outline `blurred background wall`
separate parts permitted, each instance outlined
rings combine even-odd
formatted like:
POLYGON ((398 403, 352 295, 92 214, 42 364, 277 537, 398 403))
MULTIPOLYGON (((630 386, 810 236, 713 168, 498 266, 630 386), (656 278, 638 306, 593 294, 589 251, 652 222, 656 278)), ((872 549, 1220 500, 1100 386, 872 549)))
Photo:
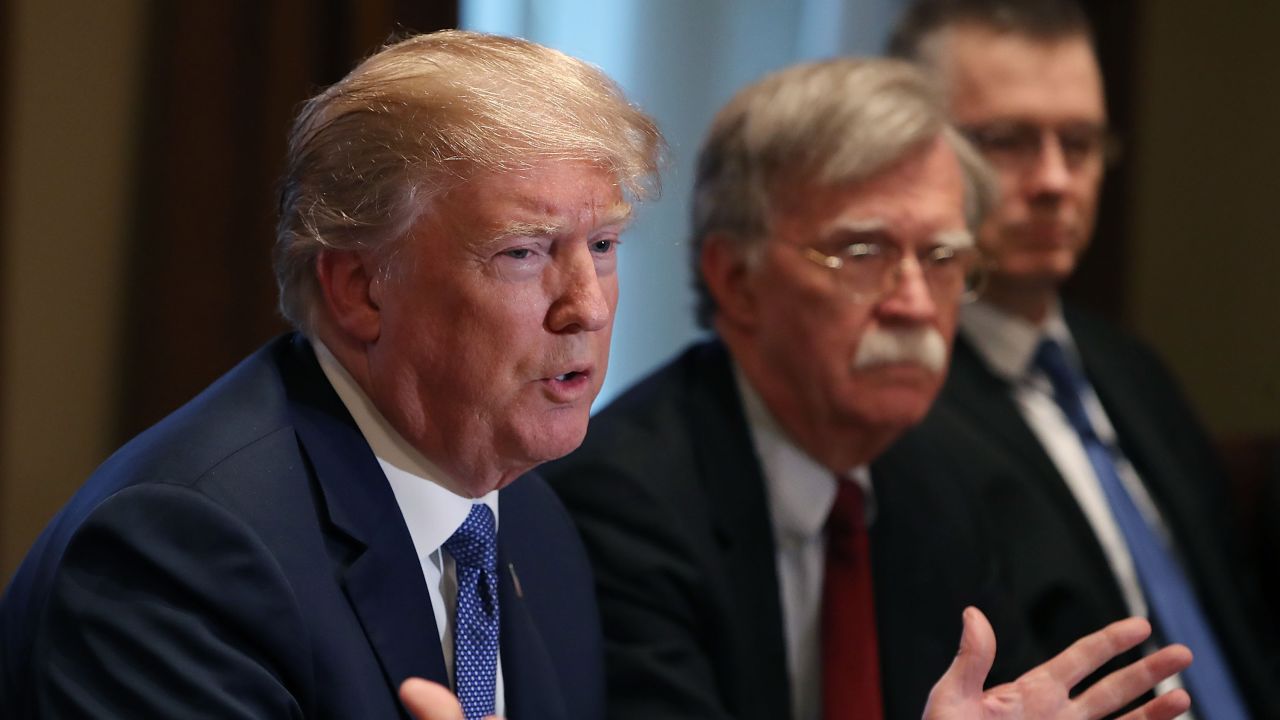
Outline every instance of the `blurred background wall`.
MULTIPOLYGON (((274 196, 289 120, 300 101, 336 78, 393 32, 467 25, 522 34, 599 63, 658 118, 673 144, 662 200, 641 213, 635 232, 624 244, 624 292, 607 392, 616 392, 697 334, 690 319, 684 233, 689 171, 699 137, 715 109, 740 85, 790 61, 845 52, 875 52, 899 0, 747 0, 582 2, 575 0, 417 0, 63 0, 0 0, 0 427, 0 577, 7 579, 39 530, 86 476, 120 443, 180 404, 283 326, 275 314, 269 262, 274 196)), ((1164 353, 1231 461, 1242 518, 1247 521, 1268 454, 1280 444, 1280 289, 1280 218, 1271 202, 1280 155, 1280 72, 1272 36, 1280 21, 1280 3, 1237 1, 1220 3, 1086 2, 1098 26, 1112 116, 1125 141, 1123 160, 1109 177, 1097 242, 1070 293, 1128 325, 1164 353)))

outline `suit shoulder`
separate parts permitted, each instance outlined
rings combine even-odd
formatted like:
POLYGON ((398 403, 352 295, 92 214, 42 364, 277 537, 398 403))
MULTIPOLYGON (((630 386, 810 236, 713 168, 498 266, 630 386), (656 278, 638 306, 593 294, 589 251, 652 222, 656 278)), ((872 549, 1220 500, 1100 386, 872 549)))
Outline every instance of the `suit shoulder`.
POLYGON ((592 418, 582 446, 565 458, 544 466, 542 472, 554 486, 562 476, 589 468, 604 469, 646 475, 662 474, 663 468, 690 462, 692 435, 698 398, 708 392, 708 373, 729 372, 723 348, 714 342, 693 346, 628 389, 592 418))
POLYGON ((1159 367, 1163 370, 1164 364, 1154 349, 1143 339, 1114 322, 1095 313, 1064 303, 1063 313, 1074 339, 1084 353, 1093 348, 1100 348, 1114 356, 1118 356, 1130 361, 1159 367))
MULTIPOLYGON (((594 536, 624 533, 645 537, 707 533, 712 473, 735 473, 739 463, 758 474, 738 402, 726 351, 717 342, 695 345, 624 393, 590 422, 583 446, 568 456, 539 469, 566 506, 591 546, 594 536)), ((750 482, 744 471, 734 476, 743 482, 750 482)))
MULTIPOLYGON (((19 657, 30 653, 29 677, 44 699, 64 709, 86 690, 114 715, 138 700, 119 692, 146 662, 179 644, 187 651, 231 654, 240 648, 230 639, 254 636, 254 658, 242 664, 246 676, 274 674, 295 690, 304 687, 311 674, 299 602, 274 555, 243 519, 190 486, 150 483, 124 487, 90 510, 54 557, 52 552, 41 566, 24 604, 5 608, 5 623, 23 622, 30 637, 17 649, 19 657), (63 684, 58 678, 75 678, 75 683, 63 684)), ((268 716, 296 707, 297 698, 277 682, 253 684, 263 693, 240 693, 236 699, 268 716)), ((185 692, 209 693, 198 704, 210 709, 227 700, 212 684, 195 683, 185 692)), ((162 696, 159 676, 141 684, 149 698, 162 696)))
POLYGON ((627 389, 592 419, 588 435, 619 431, 625 428, 637 430, 661 430, 667 427, 674 414, 682 413, 692 392, 704 386, 708 372, 729 371, 727 353, 718 343, 703 343, 691 346, 627 389))
POLYGON ((192 484, 212 467, 288 425, 287 401, 279 369, 269 356, 273 348, 269 346, 247 358, 187 403, 124 445, 96 470, 90 482, 124 485, 153 480, 182 484, 192 484))

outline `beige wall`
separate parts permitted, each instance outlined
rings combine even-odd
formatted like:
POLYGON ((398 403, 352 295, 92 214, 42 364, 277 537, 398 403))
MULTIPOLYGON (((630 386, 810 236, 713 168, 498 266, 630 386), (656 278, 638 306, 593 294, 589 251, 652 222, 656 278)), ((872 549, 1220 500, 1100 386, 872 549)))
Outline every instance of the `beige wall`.
POLYGON ((0 412, 0 573, 6 580, 40 528, 111 449, 111 424, 114 420, 122 281, 120 277, 132 191, 136 101, 141 65, 143 0, 78 0, 72 1, 16 0, 10 4, 10 72, 4 173, 7 196, 3 198, 4 276, 0 281, 4 356, 0 360, 4 387, 0 412))
POLYGON ((1166 355, 1216 435, 1280 434, 1280 201, 1280 52, 1274 42, 1280 23, 1280 2, 1170 2, 1147 0, 1140 38, 1139 132, 1134 149, 1137 193, 1133 209, 1134 240, 1130 305, 1135 323, 1166 355))

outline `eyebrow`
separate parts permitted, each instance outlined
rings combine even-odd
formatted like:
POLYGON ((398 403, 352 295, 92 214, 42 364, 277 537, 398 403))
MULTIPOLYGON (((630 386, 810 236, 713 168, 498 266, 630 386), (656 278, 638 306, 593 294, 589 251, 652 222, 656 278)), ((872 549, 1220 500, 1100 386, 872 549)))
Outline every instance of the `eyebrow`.
POLYGON ((975 243, 974 235, 968 230, 962 229, 940 231, 934 235, 934 240, 937 245, 955 248, 962 248, 973 247, 975 243))
POLYGON ((856 218, 850 219, 846 218, 836 220, 826 227, 824 234, 829 235, 839 232, 868 233, 883 231, 888 227, 888 222, 881 218, 856 218))
MULTIPOLYGON (((573 229, 577 223, 573 221, 560 221, 548 219, 544 221, 530 221, 518 220, 505 224, 493 234, 494 242, 517 237, 551 237, 564 234, 573 229)), ((633 213, 633 208, 629 203, 621 202, 610 206, 597 214, 596 227, 602 227, 629 223, 633 213)))
MULTIPOLYGON (((884 231, 889 227, 889 223, 881 218, 858 218, 854 219, 839 219, 830 224, 825 230, 825 235, 829 236, 840 232, 860 234, 867 233, 875 233, 884 231)), ((973 235, 968 229, 959 229, 943 230, 933 234, 932 240, 938 246, 944 246, 954 248, 963 248, 975 246, 975 240, 973 235)))

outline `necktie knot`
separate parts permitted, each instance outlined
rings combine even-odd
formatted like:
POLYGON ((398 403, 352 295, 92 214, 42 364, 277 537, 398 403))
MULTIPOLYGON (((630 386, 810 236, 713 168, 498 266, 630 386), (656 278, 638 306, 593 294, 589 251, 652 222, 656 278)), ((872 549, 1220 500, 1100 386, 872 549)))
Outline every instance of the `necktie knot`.
POLYGON ((482 503, 475 503, 463 523, 443 545, 458 565, 488 571, 495 571, 497 564, 496 539, 496 529, 493 514, 489 507, 482 503))
POLYGON ((848 543, 865 528, 865 508, 862 490, 856 483, 837 477, 837 494, 827 520, 827 530, 828 542, 840 547, 848 543))
POLYGON ((1052 338, 1044 338, 1038 343, 1033 358, 1033 366, 1042 371, 1050 381, 1054 388, 1055 394, 1079 394, 1079 387, 1078 372, 1070 363, 1062 346, 1052 338))
POLYGON ((1053 388, 1054 398, 1077 433, 1084 437, 1096 437, 1095 431, 1085 409, 1081 394, 1087 383, 1083 375, 1068 359, 1062 345, 1050 338, 1044 338, 1037 347, 1033 359, 1033 365, 1045 374, 1053 388))

